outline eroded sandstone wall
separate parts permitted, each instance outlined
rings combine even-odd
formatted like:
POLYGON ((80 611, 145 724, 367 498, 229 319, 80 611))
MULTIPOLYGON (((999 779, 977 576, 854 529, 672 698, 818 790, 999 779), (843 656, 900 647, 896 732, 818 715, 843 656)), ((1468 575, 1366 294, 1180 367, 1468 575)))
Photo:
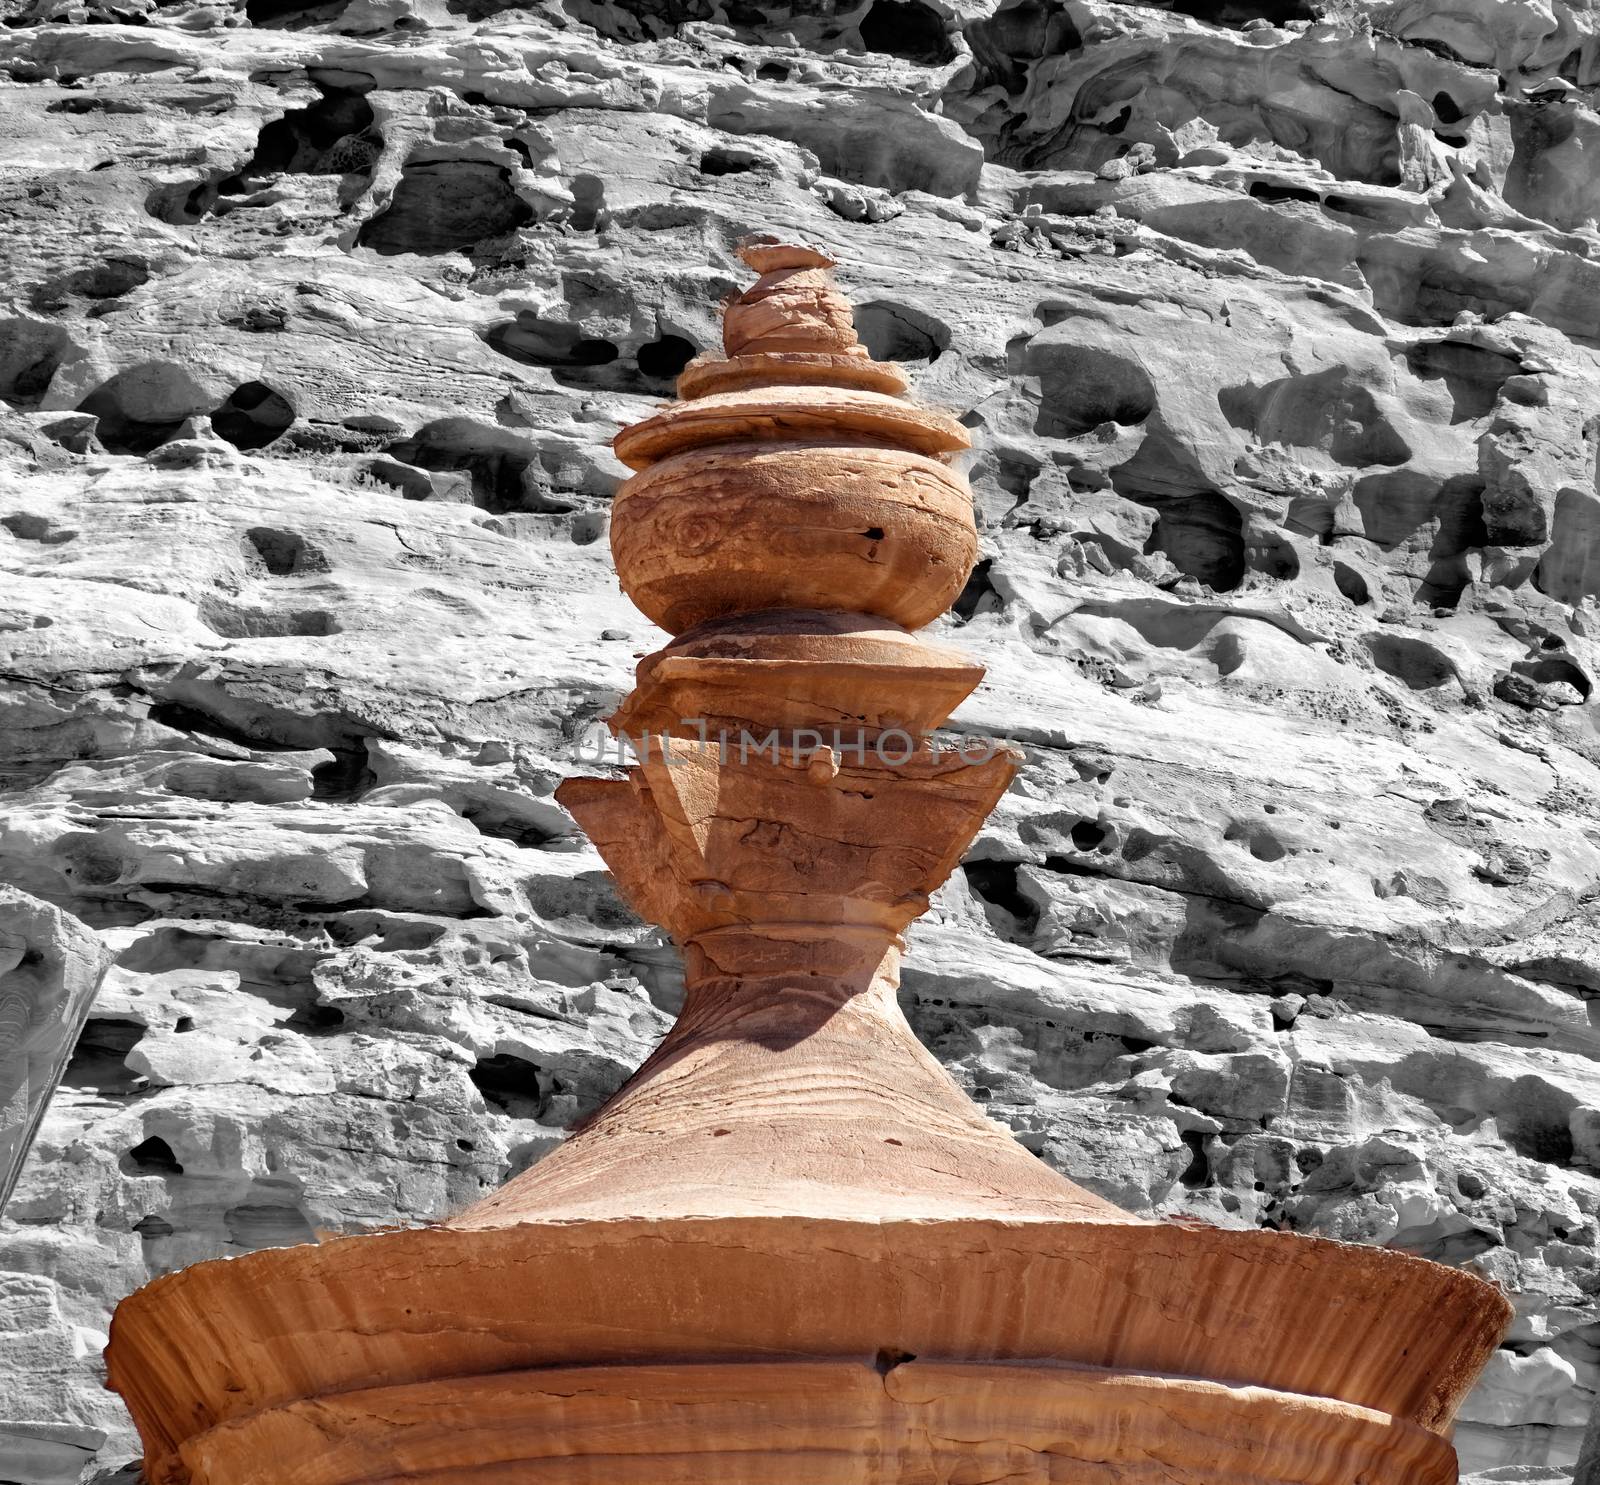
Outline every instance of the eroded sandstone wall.
POLYGON ((942 636, 990 667, 957 726, 1024 744, 1030 764, 914 943, 903 994, 918 1033, 1039 1156, 1130 1208, 1332 1234, 1474 1264, 1516 1292, 1520 1318, 1459 1431, 1467 1468, 1570 1462, 1600 1374, 1600 1037, 1593 1026, 1600 560, 1600 254, 1594 13, 1564 4, 1345 0, 1319 20, 1294 0, 1196 0, 1173 11, 1095 0, 639 1, 0 1, 0 879, 86 923, 118 956, 0 1233, 0 1478, 55 1485, 126 1461, 132 1441, 97 1366, 109 1306, 151 1274, 201 1258, 445 1215, 539 1156, 646 1053, 676 1005, 675 956, 627 914, 550 792, 656 636, 616 591, 605 540, 613 431, 649 411, 745 276, 728 250, 751 227, 809 236, 840 256, 866 343, 972 426, 983 560, 942 636))

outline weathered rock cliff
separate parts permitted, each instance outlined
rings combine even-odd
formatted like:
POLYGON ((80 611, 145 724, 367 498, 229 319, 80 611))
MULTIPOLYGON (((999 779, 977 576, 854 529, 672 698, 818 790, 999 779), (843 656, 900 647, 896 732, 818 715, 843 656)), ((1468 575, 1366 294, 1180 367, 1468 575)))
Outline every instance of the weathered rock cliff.
POLYGON ((627 914, 551 792, 656 635, 619 595, 604 542, 616 427, 640 417, 715 330, 715 302, 743 280, 730 244, 750 227, 808 235, 841 257, 865 342, 973 428, 983 563, 937 632, 990 667, 958 727, 1021 742, 1030 764, 912 947, 903 996, 918 1032, 1031 1150, 1130 1208, 1325 1233, 1474 1264, 1515 1292, 1520 1317, 1458 1435, 1468 1469, 1569 1462, 1600 1377, 1600 1037, 1588 1008, 1599 992, 1600 758, 1591 695, 1599 659, 1600 25, 1568 4, 1346 0, 1319 20, 1292 0, 1190 0, 1169 10, 1091 0, 730 1, 0 0, 0 672, 0 880, 81 920, 118 956, 0 1232, 0 1479, 57 1484, 126 1460, 132 1439, 97 1367, 109 1306, 151 1274, 205 1257, 445 1215, 535 1159, 645 1055, 676 1001, 675 955, 627 914))

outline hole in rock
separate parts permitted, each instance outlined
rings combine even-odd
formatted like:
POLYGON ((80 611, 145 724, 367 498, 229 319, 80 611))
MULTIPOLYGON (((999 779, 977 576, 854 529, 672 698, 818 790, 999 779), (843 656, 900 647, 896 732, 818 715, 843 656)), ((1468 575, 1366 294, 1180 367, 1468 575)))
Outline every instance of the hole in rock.
POLYGON ((145 210, 156 219, 171 225, 195 225, 203 219, 216 203, 220 192, 214 180, 208 179, 195 183, 186 182, 157 186, 148 193, 145 202, 145 210))
POLYGON ((1472 345, 1449 341, 1439 341, 1411 346, 1406 353, 1407 363, 1413 374, 1425 380, 1442 380, 1452 400, 1451 424, 1486 417, 1492 412, 1504 382, 1521 371, 1520 360, 1472 345))
POLYGON ((284 1024, 285 1028, 307 1036, 319 1036, 332 1034, 343 1028, 346 1022, 346 1013, 337 1007, 317 1004, 299 1007, 284 1024))
POLYGON ((914 363, 932 363, 950 346, 951 334, 947 326, 920 311, 901 304, 878 300, 859 306, 855 311, 855 324, 859 337, 874 360, 914 363))
POLYGON ((255 608, 232 603, 225 599, 210 596, 202 599, 196 607, 200 621, 221 637, 241 640, 293 637, 321 637, 340 632, 340 627, 334 613, 318 609, 279 609, 255 608))
POLYGON ((313 798, 318 800, 351 802, 376 785, 376 774, 371 768, 365 743, 352 747, 335 747, 333 759, 314 768, 312 772, 313 798))
POLYGON ((589 174, 580 174, 573 179, 571 188, 574 202, 569 221, 574 231, 587 232, 596 230, 605 206, 604 183, 599 177, 589 174))
POLYGON ((304 0, 246 0, 245 15, 253 27, 297 30, 330 23, 337 20, 346 7, 348 0, 323 0, 319 3, 306 4, 304 0))
MULTIPOLYGON (((899 1348, 882 1348, 876 1353, 875 1368, 882 1376, 897 1367, 916 1360, 916 1354, 899 1348)), ((896 1140, 892 1140, 888 1143, 901 1143, 896 1140)))
POLYGON ((226 196, 250 191, 262 178, 282 174, 342 175, 351 172, 369 174, 381 150, 382 137, 374 131, 375 115, 364 94, 372 88, 370 80, 354 88, 318 83, 321 98, 262 126, 252 158, 233 176, 220 183, 219 191, 226 196))
POLYGON ((478 161, 457 160, 406 165, 388 208, 361 227, 356 244, 387 256, 406 254, 436 255, 456 251, 469 252, 483 241, 504 235, 533 221, 532 209, 517 197, 511 186, 509 169, 478 161))
POLYGON ((756 74, 757 80, 784 83, 788 81, 790 74, 790 68, 770 61, 759 66, 756 74))
POLYGON ((1080 345, 1060 348, 1061 356, 1035 350, 1027 360, 1044 359, 1039 367, 1041 400, 1033 431, 1040 436, 1056 438, 1078 437, 1106 424, 1136 426, 1146 421, 1155 409, 1155 387, 1143 368, 1131 359, 1094 346, 1080 345))
POLYGON ((1252 429, 1260 442, 1295 448, 1324 450, 1335 462, 1356 468, 1371 465, 1397 466, 1408 462, 1412 452, 1368 388, 1353 380, 1347 367, 1334 366, 1320 373, 1282 378, 1262 386, 1244 385, 1219 389, 1218 404, 1233 426, 1252 429))
POLYGON ((1394 230, 1407 225, 1409 219, 1400 217, 1394 206, 1386 202, 1380 203, 1371 198, 1338 193, 1329 191, 1322 199, 1323 208, 1329 213, 1353 218, 1362 223, 1369 223, 1378 228, 1394 230))
POLYGON ((84 397, 76 409, 98 417, 98 437, 108 453, 141 456, 171 439, 188 416, 208 410, 213 401, 184 368, 171 362, 143 362, 116 374, 84 397))
POLYGON ((639 370, 646 377, 657 380, 668 380, 678 376, 696 353, 696 347, 684 337, 669 333, 640 347, 636 357, 639 370))
POLYGON ((1040 473, 1040 466, 1028 458, 997 451, 995 474, 996 483, 1019 505, 1029 498, 1033 483, 1040 473))
POLYGON ((102 849, 94 835, 85 833, 68 838, 60 847, 63 859, 61 869, 63 875, 74 880, 80 889, 111 887, 120 882, 125 868, 124 857, 114 849, 102 849))
POLYGON ((272 735, 268 718, 250 719, 260 732, 253 733, 197 708, 175 701, 161 701, 150 706, 147 719, 151 724, 163 726, 201 738, 224 742, 251 749, 294 748, 302 745, 272 735))
POLYGON ((964 31, 975 60, 981 86, 999 84, 1008 95, 1016 95, 1026 87, 1030 66, 1041 59, 1063 56, 1080 48, 1082 39, 1067 11, 1048 0, 1007 0, 991 16, 968 23, 964 31))
POLYGON ((1224 839, 1233 842, 1242 842, 1253 858, 1265 862, 1276 862, 1288 855, 1288 850, 1276 836, 1264 828, 1235 823, 1224 830, 1224 839))
POLYGON ((1279 581, 1291 581, 1299 576, 1301 568, 1299 557, 1292 543, 1276 531, 1261 531, 1257 530, 1246 544, 1246 561, 1250 570, 1279 581))
MULTIPOLYGON (((748 31, 764 24, 766 17, 743 0, 729 0, 724 11, 715 0, 626 0, 621 5, 605 0, 569 0, 568 13, 611 40, 630 44, 673 37, 686 22, 720 19, 748 31)), ((447 0, 449 13, 468 15, 475 19, 511 10, 543 10, 548 7, 539 0, 447 0)))
POLYGON ((865 50, 890 55, 927 65, 940 65, 954 59, 955 51, 947 32, 944 18, 921 0, 873 0, 873 4, 860 23, 861 42, 865 50))
POLYGON ((411 500, 430 500, 434 494, 434 485, 424 472, 413 468, 396 459, 379 458, 368 461, 363 472, 377 482, 399 493, 403 498, 411 500))
POLYGON ((152 1241, 171 1236, 175 1230, 172 1224, 164 1218, 154 1214, 145 1216, 131 1228, 144 1241, 152 1241))
POLYGON ((559 828, 546 828, 535 822, 498 812, 487 806, 470 806, 462 809, 462 816, 482 835, 505 840, 523 849, 540 849, 554 840, 565 838, 566 832, 559 828))
POLYGON ((572 541, 576 545, 583 546, 591 544, 600 538, 606 528, 605 516, 601 513, 592 512, 579 514, 574 517, 571 528, 572 541))
POLYGON ((134 1091, 136 1075, 126 1066, 125 1059, 144 1034, 145 1028, 139 1023, 92 1017, 85 1023, 62 1078, 62 1086, 105 1094, 124 1094, 134 1091))
POLYGON ((992 581, 992 559, 984 558, 976 564, 951 609, 953 615, 964 622, 969 621, 980 613, 997 612, 1003 607, 1002 600, 992 581))
POLYGON ((1501 1134, 1516 1153, 1528 1159, 1561 1166, 1570 1166, 1575 1152, 1569 1117, 1575 1104, 1573 1097, 1534 1077, 1517 1078, 1506 1090, 1501 1106, 1493 1110, 1501 1134))
POLYGON ((0 518, 0 525, 16 539, 36 542, 47 545, 58 545, 75 539, 77 532, 61 529, 49 518, 29 513, 21 513, 0 518))
POLYGON ((729 147, 714 147, 701 154, 698 168, 702 174, 718 177, 746 172, 767 167, 768 163, 764 157, 752 150, 729 147))
POLYGON ((1572 687, 1587 702, 1594 688, 1587 674, 1576 663, 1559 655, 1545 655, 1533 660, 1517 662, 1511 668, 1515 673, 1542 684, 1565 684, 1572 687))
POLYGON ((411 438, 390 445, 387 452, 397 460, 423 470, 464 475, 463 493, 477 507, 495 514, 550 508, 550 495, 534 462, 533 451, 518 436, 464 419, 446 419, 424 426, 411 438))
POLYGON ((248 529, 245 534, 245 551, 247 566, 264 568, 268 575, 285 576, 327 571, 330 565, 322 552, 296 532, 273 528, 257 527, 248 529))
POLYGON ((1274 204, 1297 202, 1318 205, 1322 203, 1321 193, 1316 190, 1257 180, 1251 183, 1248 193, 1250 197, 1274 204))
POLYGON ((250 380, 236 388, 211 416, 212 427, 218 435, 241 450, 250 450, 265 447, 283 434, 294 423, 294 409, 287 399, 263 382, 250 380))
POLYGON ((1191 1153, 1191 1158, 1179 1178, 1182 1185, 1190 1189, 1198 1189, 1211 1183, 1209 1163, 1204 1147, 1205 1136, 1196 1131, 1183 1131, 1180 1137, 1191 1153))
POLYGON ((224 1212, 224 1224, 230 1244, 251 1250, 268 1247, 288 1246, 316 1241, 315 1231, 299 1207, 270 1204, 242 1204, 224 1212))
POLYGON ((1018 882, 1018 862, 976 861, 962 864, 968 887, 985 907, 986 915, 999 936, 1013 941, 1030 936, 1037 927, 1041 914, 1040 907, 1023 895, 1018 882))
POLYGON ((1333 575, 1335 584, 1341 595, 1354 605, 1364 605, 1370 601, 1370 594, 1368 584, 1360 572, 1348 564, 1336 561, 1333 565, 1333 575))
POLYGON ((1455 608, 1471 576, 1464 557, 1490 542, 1483 502, 1484 482, 1475 475, 1453 475, 1436 487, 1424 475, 1416 478, 1401 470, 1390 487, 1379 481, 1358 481, 1354 493, 1369 538, 1390 547, 1408 539, 1431 519, 1436 523, 1433 539, 1427 551, 1432 563, 1414 597, 1417 603, 1432 607, 1455 608))
POLYGON ((32 409, 41 402, 67 353, 75 348, 66 331, 58 325, 24 318, 0 319, 0 397, 20 410, 32 409))
POLYGON ((341 917, 324 920, 322 928, 334 942, 347 948, 361 943, 380 953, 420 952, 432 947, 445 936, 447 929, 440 924, 393 918, 385 914, 350 913, 341 917))
POLYGON ((1257 404, 1267 405, 1268 395, 1278 383, 1265 388, 1245 384, 1219 387, 1217 394, 1219 409, 1232 427, 1256 431, 1260 418, 1260 409, 1257 404))
POLYGON ((513 321, 503 322, 482 333, 485 342, 500 353, 524 364, 548 368, 583 368, 607 365, 619 358, 619 348, 609 340, 584 336, 576 326, 564 322, 543 320, 524 311, 513 321))
POLYGON ((1106 840, 1107 832, 1103 827, 1092 821, 1081 820, 1071 827, 1070 837, 1076 850, 1087 852, 1096 850, 1106 840))
POLYGON ((158 1175, 162 1177, 180 1175, 184 1172, 169 1144, 159 1137, 150 1137, 120 1157, 119 1166, 124 1174, 139 1176, 158 1175))
POLYGON ((1453 662, 1435 646, 1423 640, 1399 634, 1377 633, 1364 637, 1374 661, 1380 671, 1400 681, 1412 691, 1430 690, 1456 680, 1457 672, 1453 662))
POLYGON ((629 228, 645 232, 666 232, 699 226, 703 220, 702 213, 684 204, 657 202, 630 209, 626 215, 626 221, 629 228))
POLYGON ((514 1118, 538 1120, 545 1111, 554 1082, 533 1063, 511 1054, 497 1054, 479 1061, 468 1075, 488 1105, 514 1118))
POLYGON ((1266 19, 1275 26, 1282 26, 1288 21, 1317 19, 1323 7, 1314 0, 1171 0, 1170 5, 1159 6, 1209 24, 1237 28, 1254 19, 1266 19))
POLYGON ((48 104, 45 111, 52 114, 61 113, 83 116, 99 112, 115 113, 143 111, 143 104, 130 108, 116 106, 112 100, 96 96, 63 97, 48 104))
POLYGON ((150 275, 147 267, 137 260, 112 258, 99 265, 79 270, 68 279, 67 286, 74 293, 93 299, 107 299, 119 297, 148 282, 150 275))
POLYGON ((1145 547, 1145 554, 1163 553, 1180 572, 1203 583, 1217 593, 1237 589, 1246 569, 1241 515, 1226 499, 1211 491, 1194 495, 1178 497, 1133 496, 1156 511, 1158 518, 1145 547))
MULTIPOLYGON (((538 0, 447 0, 445 8, 449 15, 475 22, 486 20, 499 15, 538 9, 538 0)), ((610 8, 601 3, 591 7, 585 6, 584 22, 612 39, 623 40, 641 40, 638 36, 625 37, 613 36, 605 23, 617 19, 610 12, 610 8)), ((483 95, 463 94, 465 102, 479 102, 483 95)))
POLYGON ((188 1015, 182 1015, 177 1020, 174 1026, 175 1033, 187 1033, 195 1030, 195 1022, 193 1017, 188 1015))
POLYGON ((1477 1173, 1465 1170, 1457 1171, 1456 1182, 1460 1193, 1470 1200, 1478 1200, 1487 1195, 1490 1189, 1488 1183, 1477 1173))

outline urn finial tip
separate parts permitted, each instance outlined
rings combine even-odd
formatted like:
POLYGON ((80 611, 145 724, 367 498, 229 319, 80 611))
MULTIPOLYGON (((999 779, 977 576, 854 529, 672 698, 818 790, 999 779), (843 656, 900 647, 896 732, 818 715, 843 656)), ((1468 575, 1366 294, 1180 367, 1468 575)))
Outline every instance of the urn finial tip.
POLYGON ((837 266, 837 259, 824 251, 804 243, 789 241, 775 234, 753 233, 741 237, 735 245, 735 253, 744 264, 758 273, 766 273, 788 269, 815 268, 827 269, 837 266))

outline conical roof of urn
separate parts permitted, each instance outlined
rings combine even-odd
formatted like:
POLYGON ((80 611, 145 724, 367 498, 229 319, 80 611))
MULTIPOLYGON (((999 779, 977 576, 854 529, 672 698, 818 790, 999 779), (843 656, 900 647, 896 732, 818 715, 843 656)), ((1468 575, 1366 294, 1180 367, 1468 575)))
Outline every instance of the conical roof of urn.
POLYGON ((907 390, 908 380, 899 366, 874 360, 857 335, 851 302, 831 279, 836 260, 821 249, 764 235, 743 237, 734 250, 741 261, 759 275, 757 282, 726 304, 723 321, 723 356, 707 352, 690 363, 678 381, 678 396, 686 400, 758 387, 825 385, 899 396, 907 390))
POLYGON ((857 337, 850 300, 834 285, 830 272, 836 260, 815 249, 757 238, 743 240, 736 251, 743 262, 761 275, 756 283, 728 305, 723 322, 723 348, 729 357, 770 353, 798 353, 867 356, 857 337))

